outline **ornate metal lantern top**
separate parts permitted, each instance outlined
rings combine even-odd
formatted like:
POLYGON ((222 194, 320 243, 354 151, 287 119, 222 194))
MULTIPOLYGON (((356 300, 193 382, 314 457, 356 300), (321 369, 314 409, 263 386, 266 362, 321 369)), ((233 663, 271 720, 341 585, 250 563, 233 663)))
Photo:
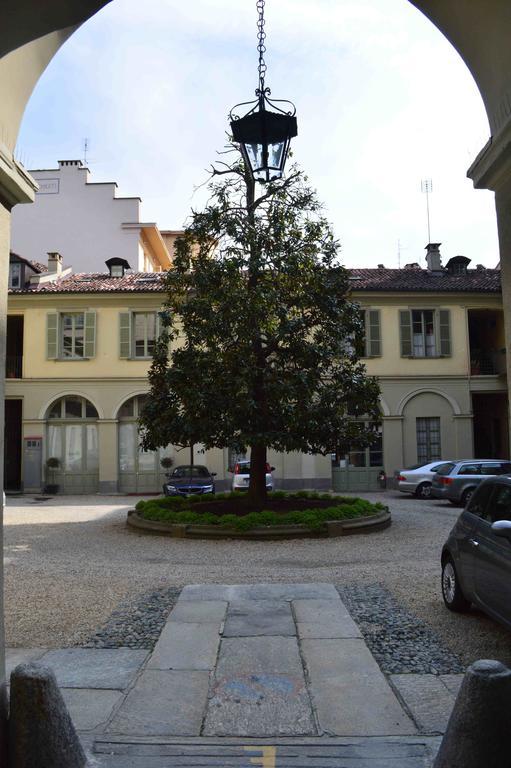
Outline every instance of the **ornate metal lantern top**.
POLYGON ((265 0, 257 0, 258 17, 258 43, 259 61, 258 65, 259 85, 255 92, 256 97, 254 101, 239 103, 230 112, 230 123, 234 141, 239 143, 246 166, 254 180, 264 183, 282 177, 291 139, 297 135, 296 107, 291 101, 270 99, 271 91, 265 84, 265 78, 267 67, 264 57, 266 39, 264 13, 265 0), (236 113, 237 108, 252 106, 241 118, 236 113))

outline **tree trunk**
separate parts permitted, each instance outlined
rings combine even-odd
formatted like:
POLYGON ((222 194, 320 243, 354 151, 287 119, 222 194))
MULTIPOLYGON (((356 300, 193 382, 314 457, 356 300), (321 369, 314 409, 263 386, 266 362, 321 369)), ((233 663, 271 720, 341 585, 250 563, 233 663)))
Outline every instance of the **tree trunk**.
POLYGON ((251 446, 250 467, 250 481, 248 493, 248 498, 251 504, 261 509, 263 507, 267 497, 266 484, 266 476, 267 450, 265 445, 260 444, 251 446))
MULTIPOLYGON (((258 509, 262 509, 266 500, 266 471, 267 449, 265 444, 258 443, 251 446, 250 469, 250 477, 248 495, 249 503, 258 509)), ((262 348, 260 329, 256 326, 252 330, 252 348, 255 360, 255 369, 251 393, 256 405, 256 421, 259 426, 264 422, 264 414, 266 409, 264 383, 264 376, 265 360, 262 348)), ((249 290, 256 289, 259 281, 259 272, 260 266, 258 262, 259 253, 253 241, 250 248, 247 286, 249 290)), ((245 174, 247 211, 247 219, 253 230, 256 221, 253 207, 255 198, 255 183, 246 170, 245 174)))

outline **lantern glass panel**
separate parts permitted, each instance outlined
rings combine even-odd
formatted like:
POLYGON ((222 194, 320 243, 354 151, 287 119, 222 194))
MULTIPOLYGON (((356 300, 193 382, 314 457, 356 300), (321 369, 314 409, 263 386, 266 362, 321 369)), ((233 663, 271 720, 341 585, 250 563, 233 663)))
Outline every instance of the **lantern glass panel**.
POLYGON ((268 166, 273 169, 281 170, 285 143, 286 142, 280 142, 276 143, 268 144, 268 166))
POLYGON ((254 143, 250 144, 246 143, 245 146, 246 152, 251 168, 253 172, 262 167, 263 163, 263 145, 254 143))

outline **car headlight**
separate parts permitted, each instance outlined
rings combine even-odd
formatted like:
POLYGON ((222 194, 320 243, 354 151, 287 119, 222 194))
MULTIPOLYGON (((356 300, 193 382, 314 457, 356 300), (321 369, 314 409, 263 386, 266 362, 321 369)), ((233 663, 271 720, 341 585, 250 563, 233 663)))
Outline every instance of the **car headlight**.
POLYGON ((213 488, 213 485, 206 485, 208 486, 203 486, 203 492, 212 492, 213 488))

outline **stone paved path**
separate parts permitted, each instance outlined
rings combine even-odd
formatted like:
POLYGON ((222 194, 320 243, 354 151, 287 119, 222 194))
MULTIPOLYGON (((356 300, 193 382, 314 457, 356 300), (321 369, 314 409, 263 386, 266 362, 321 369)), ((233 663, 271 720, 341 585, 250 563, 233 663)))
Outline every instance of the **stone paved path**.
POLYGON ((10 667, 26 659, 38 659, 53 667, 73 719, 98 768, 172 768, 176 766, 242 766, 261 765, 267 768, 395 768, 429 768, 452 706, 460 680, 459 675, 383 675, 333 585, 317 584, 190 585, 184 588, 151 655, 144 650, 71 648, 54 651, 35 649, 7 654, 10 667), (270 750, 263 756, 262 745, 270 750))

